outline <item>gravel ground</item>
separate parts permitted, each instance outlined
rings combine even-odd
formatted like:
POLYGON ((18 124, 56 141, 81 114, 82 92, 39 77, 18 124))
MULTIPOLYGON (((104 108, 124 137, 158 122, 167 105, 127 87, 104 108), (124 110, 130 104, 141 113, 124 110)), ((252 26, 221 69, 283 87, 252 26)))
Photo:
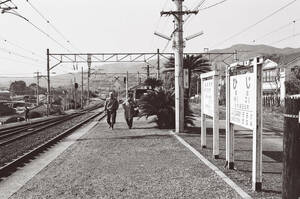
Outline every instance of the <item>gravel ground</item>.
POLYGON ((37 133, 21 139, 17 141, 4 146, 0 146, 0 167, 18 157, 22 155, 26 152, 40 145, 46 141, 52 138, 66 130, 70 128, 81 121, 97 112, 93 111, 91 112, 75 118, 63 123, 37 133))
MULTIPOLYGON (((107 123, 101 122, 92 131, 81 138, 41 172, 32 179, 20 190, 10 198, 127 198, 239 198, 236 192, 232 189, 210 169, 199 160, 173 137, 166 131, 156 129, 145 121, 140 119, 134 122, 134 129, 128 130, 123 122, 117 122, 114 130, 108 129, 107 123)), ((118 121, 123 121, 123 114, 118 113, 118 121)))
MULTIPOLYGON (((273 126, 264 125, 268 130, 264 130, 263 137, 263 191, 259 193, 251 191, 252 185, 252 133, 249 131, 243 131, 235 132, 235 164, 236 170, 228 170, 224 168, 226 156, 225 151, 225 131, 220 129, 220 158, 216 161, 212 156, 212 130, 208 128, 207 139, 207 149, 201 149, 200 142, 200 127, 196 128, 190 129, 190 133, 185 134, 181 134, 181 137, 208 159, 220 169, 244 190, 246 191, 255 198, 281 198, 282 180, 281 182, 282 162, 282 136, 276 131, 272 131, 273 126)), ((199 122, 196 122, 196 126, 200 126, 199 122)))

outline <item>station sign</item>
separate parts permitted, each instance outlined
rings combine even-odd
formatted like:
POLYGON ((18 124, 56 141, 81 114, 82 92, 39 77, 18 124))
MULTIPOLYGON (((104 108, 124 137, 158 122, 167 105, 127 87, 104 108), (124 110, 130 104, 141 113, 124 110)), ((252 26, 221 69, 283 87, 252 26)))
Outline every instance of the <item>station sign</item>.
POLYGON ((204 114, 208 115, 212 117, 213 117, 214 113, 213 111, 213 107, 214 103, 213 104, 214 96, 214 90, 213 79, 203 80, 203 102, 204 106, 203 104, 204 111, 203 109, 204 114))
POLYGON ((189 73, 188 69, 183 69, 184 75, 184 79, 183 77, 184 81, 184 88, 187 89, 189 88, 189 73))
POLYGON ((253 73, 247 73, 245 74, 233 76, 230 77, 230 122, 234 124, 242 126, 249 129, 253 130, 255 127, 254 128, 256 118, 255 114, 256 106, 256 102, 255 98, 256 94, 255 85, 255 77, 253 73))

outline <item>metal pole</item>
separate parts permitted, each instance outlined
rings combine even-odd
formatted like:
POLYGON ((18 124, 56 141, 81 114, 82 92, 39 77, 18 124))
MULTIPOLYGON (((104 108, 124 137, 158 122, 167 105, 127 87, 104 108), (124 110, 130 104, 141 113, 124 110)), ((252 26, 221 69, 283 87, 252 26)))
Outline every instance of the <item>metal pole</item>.
POLYGON ((178 14, 174 17, 175 19, 175 24, 176 28, 175 35, 175 120, 176 126, 175 128, 177 133, 183 132, 184 128, 184 98, 183 77, 183 34, 182 13, 182 1, 184 0, 173 0, 176 5, 178 14))
POLYGON ((74 99, 75 105, 74 103, 75 109, 76 111, 77 108, 77 87, 75 87, 75 84, 78 85, 76 82, 76 78, 74 75, 74 85, 73 83, 74 89, 74 99))
POLYGON ((83 91, 84 93, 83 84, 83 67, 81 67, 82 71, 81 78, 81 108, 83 108, 83 91))
POLYGON ((160 79, 160 51, 161 50, 157 49, 157 79, 160 79))
POLYGON ((50 97, 51 93, 50 88, 50 64, 49 53, 49 49, 47 49, 47 116, 49 116, 50 112, 50 102, 51 104, 50 99, 51 101, 50 97))

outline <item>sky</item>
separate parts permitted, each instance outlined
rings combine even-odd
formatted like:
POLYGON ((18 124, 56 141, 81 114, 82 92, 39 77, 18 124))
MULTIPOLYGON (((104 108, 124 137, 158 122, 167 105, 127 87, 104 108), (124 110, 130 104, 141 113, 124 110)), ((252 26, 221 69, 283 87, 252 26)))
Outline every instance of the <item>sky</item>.
MULTIPOLYGON (((34 72, 38 71, 45 75, 46 63, 46 49, 49 48, 51 53, 67 52, 66 48, 73 52, 80 52, 84 53, 91 52, 107 53, 114 52, 155 52, 158 47, 161 51, 172 52, 172 48, 170 44, 166 47, 167 41, 154 35, 155 31, 168 35, 172 33, 174 26, 172 16, 159 16, 162 10, 168 11, 176 9, 172 0, 84 0, 27 0, 11 0, 18 7, 17 12, 28 19, 32 24, 20 17, 9 13, 0 14, 0 77, 13 76, 32 77, 34 72), (46 33, 49 37, 39 31, 36 27, 46 33), (38 14, 35 9, 42 15, 38 14)), ((300 48, 300 0, 295 2, 262 22, 235 37, 231 37, 267 16, 293 0, 227 0, 217 6, 206 8, 223 0, 205 0, 198 14, 189 18, 184 24, 184 36, 188 36, 203 30, 204 34, 186 43, 185 52, 203 52, 204 48, 215 49, 226 48, 238 43, 253 44, 264 44, 282 48, 287 47, 300 48)), ((63 64, 53 70, 57 74, 75 72, 72 65, 63 64)), ((184 0, 184 9, 193 10, 202 0, 184 0)), ((86 64, 80 64, 79 69, 83 66, 86 70, 86 64)))

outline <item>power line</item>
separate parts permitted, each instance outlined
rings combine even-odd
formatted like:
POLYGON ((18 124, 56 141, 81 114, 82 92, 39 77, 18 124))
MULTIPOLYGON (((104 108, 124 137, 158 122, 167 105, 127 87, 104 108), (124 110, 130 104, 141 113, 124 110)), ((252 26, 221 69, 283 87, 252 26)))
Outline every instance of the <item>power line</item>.
POLYGON ((28 60, 32 61, 37 62, 40 60, 36 59, 23 55, 7 49, 6 48, 2 48, 1 46, 0 50, 4 52, 8 52, 6 53, 14 55, 20 57, 21 57, 28 60))
POLYGON ((30 7, 38 13, 38 15, 42 17, 46 22, 46 23, 50 25, 52 29, 62 37, 66 42, 67 43, 72 46, 72 47, 76 49, 76 47, 71 43, 69 39, 67 39, 65 35, 60 31, 58 29, 55 25, 54 27, 54 24, 50 22, 51 21, 47 19, 42 13, 43 12, 41 12, 28 0, 25 1, 30 5, 30 7))
MULTIPOLYGON (((198 4, 196 4, 198 5, 194 7, 193 11, 199 11, 200 7, 204 4, 206 0, 200 0, 202 1, 198 4)), ((188 15, 184 20, 183 24, 185 24, 192 15, 188 15)))
POLYGON ((205 10, 216 6, 221 4, 227 1, 228 0, 223 0, 219 2, 211 5, 203 8, 201 9, 198 10, 200 11, 205 10))
POLYGON ((36 29, 44 35, 46 36, 58 45, 69 52, 71 52, 71 51, 59 42, 52 37, 52 36, 36 25, 27 18, 25 17, 15 10, 13 10, 10 12, 6 11, 6 13, 9 13, 17 16, 23 19, 33 26, 36 29))
POLYGON ((44 60, 45 58, 32 51, 21 46, 15 43, 8 40, 1 36, 0 37, 5 43, 11 44, 10 45, 20 49, 29 53, 32 55, 36 56, 44 60))
POLYGON ((288 39, 300 36, 300 31, 299 33, 293 34, 283 38, 270 44, 271 45, 275 45, 273 44, 279 43, 283 41, 288 40, 288 39))
POLYGON ((276 28, 275 30, 269 32, 254 40, 252 41, 255 42, 262 39, 263 38, 264 38, 283 29, 289 27, 291 25, 296 24, 294 23, 298 20, 300 20, 300 18, 299 18, 295 20, 294 19, 291 23, 290 21, 289 23, 279 27, 280 28, 276 28))
POLYGON ((238 36, 252 28, 257 25, 261 23, 267 19, 271 17, 284 9, 296 2, 298 0, 294 0, 290 2, 281 7, 270 14, 264 17, 255 23, 245 28, 239 32, 235 34, 234 34, 221 42, 218 43, 211 48, 221 45, 222 44, 223 44, 228 41, 232 39, 237 36, 238 36))

